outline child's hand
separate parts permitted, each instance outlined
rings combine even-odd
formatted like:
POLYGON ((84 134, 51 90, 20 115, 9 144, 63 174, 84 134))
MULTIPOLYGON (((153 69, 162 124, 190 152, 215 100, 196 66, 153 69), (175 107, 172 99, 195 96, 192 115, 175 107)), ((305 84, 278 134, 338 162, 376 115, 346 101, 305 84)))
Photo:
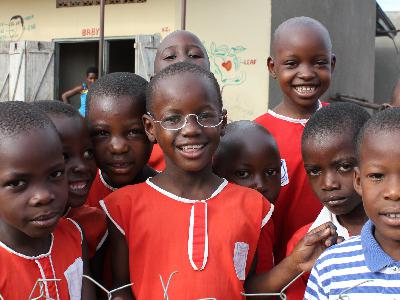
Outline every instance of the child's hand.
POLYGON ((328 223, 323 224, 309 232, 297 243, 291 255, 290 255, 294 264, 298 267, 299 272, 303 271, 310 272, 315 262, 320 255, 326 248, 343 241, 343 237, 338 237, 335 226, 330 222, 326 222, 328 223))

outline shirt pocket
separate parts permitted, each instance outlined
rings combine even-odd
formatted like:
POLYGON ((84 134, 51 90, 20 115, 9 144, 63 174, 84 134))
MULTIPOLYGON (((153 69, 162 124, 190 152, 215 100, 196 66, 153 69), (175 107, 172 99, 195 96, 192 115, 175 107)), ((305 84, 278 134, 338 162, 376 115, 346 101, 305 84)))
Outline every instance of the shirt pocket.
POLYGON ((245 280, 246 274, 246 270, 247 258, 249 250, 249 244, 248 244, 244 242, 237 242, 235 243, 233 260, 236 273, 237 276, 239 280, 245 280))
POLYGON ((65 270, 64 275, 67 281, 70 298, 72 300, 81 300, 82 287, 83 263, 81 257, 80 257, 76 259, 74 263, 70 265, 66 271, 65 270))

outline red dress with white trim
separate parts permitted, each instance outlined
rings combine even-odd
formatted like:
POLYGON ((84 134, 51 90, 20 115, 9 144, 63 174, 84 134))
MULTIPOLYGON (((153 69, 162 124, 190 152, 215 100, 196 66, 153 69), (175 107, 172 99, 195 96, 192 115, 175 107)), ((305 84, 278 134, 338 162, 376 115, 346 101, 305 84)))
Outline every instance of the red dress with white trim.
POLYGON ((52 234, 52 242, 48 252, 35 257, 26 256, 13 250, 6 245, 0 242, 0 294, 5 300, 18 299, 50 299, 62 300, 66 299, 77 300, 81 300, 82 278, 83 271, 82 250, 82 233, 76 223, 69 219, 61 218, 57 226, 52 234), (36 283, 39 279, 44 280, 43 285, 43 292, 41 295, 40 286, 36 283), (48 280, 57 279, 57 281, 50 281, 48 280))
POLYGON ((190 200, 171 194, 148 180, 144 183, 122 188, 108 196, 101 204, 111 220, 125 237, 129 250, 130 279, 133 284, 132 291, 136 299, 188 299, 214 298, 219 299, 242 299, 243 283, 253 260, 262 227, 269 222, 274 208, 260 193, 250 189, 229 183, 225 180, 209 199, 190 200))
POLYGON ((105 213, 100 209, 86 205, 75 208, 70 208, 64 217, 69 218, 75 221, 80 225, 84 232, 88 249, 88 257, 89 259, 93 258, 97 251, 103 244, 107 236, 107 221, 105 213))
POLYGON ((107 195, 111 194, 114 191, 118 189, 116 188, 115 188, 106 183, 103 177, 100 169, 98 169, 98 171, 90 189, 87 199, 85 204, 89 206, 94 207, 101 209, 100 204, 99 206, 99 201, 104 199, 107 195))
MULTIPOLYGON (((294 233, 301 227, 315 220, 322 207, 322 205, 312 190, 307 178, 303 163, 301 151, 301 139, 304 127, 308 119, 294 119, 281 115, 269 110, 267 113, 254 120, 266 128, 273 136, 277 142, 281 158, 281 191, 275 203, 275 209, 273 218, 275 229, 275 242, 274 249, 276 263, 279 263, 285 256, 287 243, 294 233)), ((323 103, 319 106, 325 106, 329 104, 323 103)))

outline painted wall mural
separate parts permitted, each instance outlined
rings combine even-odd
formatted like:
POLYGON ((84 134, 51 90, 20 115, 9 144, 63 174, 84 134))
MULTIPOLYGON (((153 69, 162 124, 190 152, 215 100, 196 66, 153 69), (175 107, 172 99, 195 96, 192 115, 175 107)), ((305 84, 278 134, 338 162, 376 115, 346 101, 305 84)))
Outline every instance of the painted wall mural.
POLYGON ((36 29, 36 25, 34 21, 34 15, 23 16, 19 15, 14 15, 7 21, 0 22, 0 41, 19 41, 23 36, 26 31, 31 31, 36 29))

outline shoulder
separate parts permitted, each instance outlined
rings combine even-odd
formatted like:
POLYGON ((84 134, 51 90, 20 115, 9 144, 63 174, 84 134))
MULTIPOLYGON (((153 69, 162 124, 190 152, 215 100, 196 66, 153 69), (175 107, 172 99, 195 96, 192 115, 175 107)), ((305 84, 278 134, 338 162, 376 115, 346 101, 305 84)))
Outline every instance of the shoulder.
POLYGON ((273 116, 268 112, 260 116, 253 120, 256 122, 260 124, 261 125, 265 126, 265 124, 270 122, 273 118, 273 116))

